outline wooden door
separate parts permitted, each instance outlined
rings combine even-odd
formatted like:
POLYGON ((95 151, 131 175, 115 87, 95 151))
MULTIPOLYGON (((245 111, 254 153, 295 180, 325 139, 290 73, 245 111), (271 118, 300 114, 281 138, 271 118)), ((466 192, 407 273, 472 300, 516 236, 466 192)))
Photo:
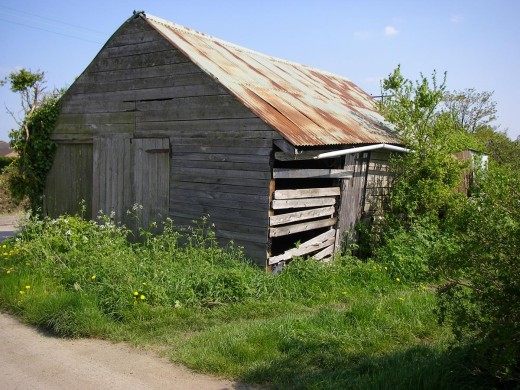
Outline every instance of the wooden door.
POLYGON ((46 184, 44 200, 44 212, 53 218, 66 213, 71 215, 81 212, 81 203, 84 202, 86 209, 86 213, 85 217, 90 217, 92 208, 92 163, 93 159, 92 144, 86 143, 60 143, 57 148, 54 159, 53 165, 46 179, 46 184))
POLYGON ((169 206, 169 155, 170 147, 168 138, 139 138, 141 139, 134 139, 133 151, 134 149, 134 176, 133 180, 134 188, 134 199, 136 204, 142 206, 138 213, 139 221, 142 227, 148 228, 151 223, 163 220, 168 216, 169 206))

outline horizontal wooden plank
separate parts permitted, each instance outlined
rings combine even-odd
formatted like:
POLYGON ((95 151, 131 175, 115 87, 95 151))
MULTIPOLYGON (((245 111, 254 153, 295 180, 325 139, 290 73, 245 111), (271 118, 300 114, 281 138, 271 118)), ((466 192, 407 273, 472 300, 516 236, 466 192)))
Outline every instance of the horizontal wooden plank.
POLYGON ((221 153, 212 153, 208 154, 204 153, 179 153, 177 152, 171 156, 172 161, 175 161, 174 165, 178 161, 199 161, 222 162, 244 163, 261 164, 265 164, 269 165, 270 157, 266 155, 265 156, 251 155, 242 154, 238 155, 221 153))
POLYGON ((207 132, 218 133, 222 132, 231 136, 235 133, 238 137, 242 132, 268 131, 272 132, 272 136, 263 138, 273 138, 279 136, 271 127, 266 124, 258 117, 248 117, 246 118, 223 118, 216 120, 197 120, 193 119, 188 121, 164 120, 153 122, 138 122, 135 130, 143 132, 158 132, 163 131, 170 132, 174 132, 180 136, 207 137, 207 132))
POLYGON ((288 235, 304 231, 308 231, 335 225, 337 221, 337 218, 329 218, 320 220, 301 223, 289 225, 278 227, 271 227, 269 230, 269 237, 279 237, 288 235))
POLYGON ((270 180, 266 179, 251 179, 231 177, 211 176, 194 176, 188 173, 179 173, 175 171, 170 174, 170 179, 172 183, 178 183, 182 182, 187 183, 202 183, 224 185, 238 186, 247 187, 261 191, 264 191, 269 188, 269 184, 270 180))
POLYGON ((152 42, 161 37, 158 32, 152 29, 144 29, 140 31, 125 33, 124 32, 114 35, 107 43, 107 47, 112 47, 128 45, 136 44, 146 42, 152 42))
POLYGON ((124 70, 174 64, 188 61, 188 59, 181 53, 177 50, 170 50, 165 52, 141 53, 133 55, 110 57, 99 56, 89 67, 89 71, 104 70, 102 71, 113 70, 124 70))
POLYGON ((207 176, 220 177, 229 177, 249 179, 255 179, 257 180, 262 179, 266 180, 270 179, 270 172, 247 171, 239 170, 226 169, 196 168, 188 168, 182 167, 176 166, 178 167, 172 167, 175 175, 207 176))
POLYGON ((91 113, 83 114, 63 114, 58 117, 57 126, 66 128, 68 124, 75 125, 101 125, 124 124, 131 124, 134 129, 135 127, 135 112, 118 112, 116 113, 99 113, 89 114, 91 113))
MULTIPOLYGON (((131 79, 118 79, 119 75, 115 74, 117 71, 86 74, 73 85, 74 90, 74 94, 103 93, 122 91, 128 91, 153 90, 162 88, 200 86, 207 85, 219 86, 210 77, 199 69, 192 69, 184 64, 175 65, 180 68, 182 66, 181 73, 177 74, 162 75, 153 77, 146 77, 142 74, 136 74, 136 77, 131 79)), ((145 70, 130 70, 130 72, 137 73, 138 71, 145 72, 145 70)))
POLYGON ((55 134, 69 134, 71 137, 76 136, 86 135, 90 137, 94 135, 103 134, 126 133, 133 134, 135 124, 106 123, 101 126, 97 123, 68 123, 64 120, 59 120, 54 130, 55 134))
POLYGON ((326 206, 335 205, 336 201, 335 197, 320 197, 318 198, 312 198, 280 200, 276 200, 276 199, 272 201, 272 209, 276 210, 283 209, 298 208, 321 207, 326 206))
POLYGON ((270 257, 268 261, 269 265, 271 265, 284 261, 289 260, 293 257, 298 256, 303 256, 322 249, 329 246, 334 243, 335 239, 335 229, 331 229, 303 243, 296 248, 291 249, 284 252, 283 254, 270 257))
POLYGON ((339 196, 341 191, 339 187, 328 187, 326 188, 313 188, 305 189, 283 190, 276 190, 274 193, 274 199, 292 199, 307 198, 329 196, 339 196))
POLYGON ((172 48, 172 45, 167 41, 163 39, 156 39, 150 41, 134 43, 130 45, 116 46, 111 45, 105 48, 100 54, 104 56, 111 57, 129 56, 130 55, 143 54, 160 52, 179 51, 172 48))
MULTIPOLYGON (((140 88, 160 86, 159 81, 163 81, 163 86, 174 85, 182 85, 184 84, 174 84, 175 81, 180 82, 179 76, 193 74, 201 75, 201 69, 191 62, 180 63, 157 66, 152 66, 144 68, 121 70, 101 70, 93 71, 89 69, 72 85, 70 91, 75 91, 77 87, 94 86, 100 83, 109 83, 107 90, 113 90, 113 84, 122 81, 128 81, 128 83, 136 83, 136 88, 140 88)), ((190 85, 192 81, 183 85, 190 85)), ((129 84, 121 84, 124 86, 129 84)))
POLYGON ((212 137, 208 133, 208 136, 204 138, 184 137, 175 137, 173 144, 181 148, 190 145, 200 146, 230 147, 237 148, 235 147, 254 148, 272 148, 272 139, 253 138, 249 139, 245 139, 241 137, 234 138, 232 137, 212 137))
POLYGON ((222 153, 239 155, 241 154, 250 155, 269 156, 272 149, 270 148, 262 148, 258 147, 254 148, 244 147, 209 146, 197 145, 182 145, 180 146, 175 144, 175 138, 171 139, 172 151, 173 154, 178 153, 199 153, 218 154, 222 153))
POLYGON ((287 213, 268 217, 270 220, 270 226, 276 226, 285 224, 289 223, 300 222, 306 220, 327 216, 331 216, 334 214, 335 210, 334 206, 329 206, 320 208, 287 213))
POLYGON ((179 218, 194 220, 199 219, 203 216, 209 215, 210 220, 242 224, 246 226, 250 226, 263 227, 267 226, 268 220, 268 214, 267 210, 256 210, 236 209, 212 206, 206 206, 198 204, 178 203, 170 200, 170 210, 169 215, 175 220, 179 218))
POLYGON ((212 169, 216 169, 224 171, 231 170, 249 171, 262 172, 270 172, 270 168, 269 164, 263 163, 259 164, 255 163, 229 162, 209 161, 187 160, 180 160, 177 164, 178 166, 182 166, 186 168, 197 168, 212 169))
POLYGON ((287 179, 310 178, 351 178, 353 172, 339 169, 302 169, 280 168, 273 168, 273 178, 278 179, 287 179))
POLYGON ((261 195, 257 194, 242 194, 230 192, 224 192, 210 191, 191 189, 186 189, 178 188, 175 184, 170 191, 170 198, 183 197, 190 197, 194 199, 208 199, 220 201, 231 201, 237 204, 238 208, 243 203, 267 203, 269 198, 268 194, 261 195))
POLYGON ((268 196, 269 192, 268 187, 252 187, 244 186, 240 184, 235 185, 225 184, 217 184, 200 182, 186 182, 178 181, 173 185, 175 189, 194 190, 210 192, 217 192, 237 194, 242 194, 259 195, 268 196))
POLYGON ((332 244, 327 247, 323 249, 314 255, 312 257, 317 260, 322 260, 333 255, 335 246, 336 245, 332 244))

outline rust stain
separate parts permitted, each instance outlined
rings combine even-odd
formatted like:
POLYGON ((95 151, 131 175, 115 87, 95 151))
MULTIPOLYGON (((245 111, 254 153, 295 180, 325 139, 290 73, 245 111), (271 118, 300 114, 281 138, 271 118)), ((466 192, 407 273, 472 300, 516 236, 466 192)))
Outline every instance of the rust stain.
POLYGON ((222 85, 240 101, 295 146, 316 146, 366 143, 400 143, 398 136, 385 124, 382 116, 377 112, 374 100, 350 80, 346 78, 249 50, 153 16, 147 15, 144 19, 194 63, 222 85))

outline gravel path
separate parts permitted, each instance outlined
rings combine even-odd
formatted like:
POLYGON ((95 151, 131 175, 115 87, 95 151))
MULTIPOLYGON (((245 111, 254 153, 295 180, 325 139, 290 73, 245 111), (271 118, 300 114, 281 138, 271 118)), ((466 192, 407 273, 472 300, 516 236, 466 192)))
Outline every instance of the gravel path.
POLYGON ((253 389, 249 386, 194 373, 182 366, 176 365, 152 353, 131 348, 124 344, 114 344, 104 341, 87 339, 73 340, 56 338, 39 332, 33 328, 20 323, 17 319, 0 312, 0 388, 4 390, 25 389, 174 389, 198 390, 213 389, 253 389))

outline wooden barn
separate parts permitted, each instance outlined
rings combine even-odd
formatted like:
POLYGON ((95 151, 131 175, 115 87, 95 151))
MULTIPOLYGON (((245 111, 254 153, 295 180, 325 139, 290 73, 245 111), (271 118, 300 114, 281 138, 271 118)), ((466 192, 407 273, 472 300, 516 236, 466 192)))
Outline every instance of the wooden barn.
POLYGON ((45 201, 46 212, 51 216, 77 212, 81 201, 86 202, 89 215, 94 218, 101 209, 105 213, 114 212, 116 219, 124 221, 126 213, 136 203, 143 206, 140 217, 143 224, 170 217, 179 225, 188 225, 206 214, 214 224, 217 236, 222 242, 233 241, 244 248, 247 255, 263 266, 281 264, 296 255, 307 255, 326 260, 340 247, 344 238, 363 214, 379 209, 388 185, 388 155, 400 142, 396 134, 384 124, 372 98, 346 78, 255 52, 143 13, 136 13, 117 30, 65 95, 61 114, 52 137, 58 145, 53 166, 47 178, 45 201))

